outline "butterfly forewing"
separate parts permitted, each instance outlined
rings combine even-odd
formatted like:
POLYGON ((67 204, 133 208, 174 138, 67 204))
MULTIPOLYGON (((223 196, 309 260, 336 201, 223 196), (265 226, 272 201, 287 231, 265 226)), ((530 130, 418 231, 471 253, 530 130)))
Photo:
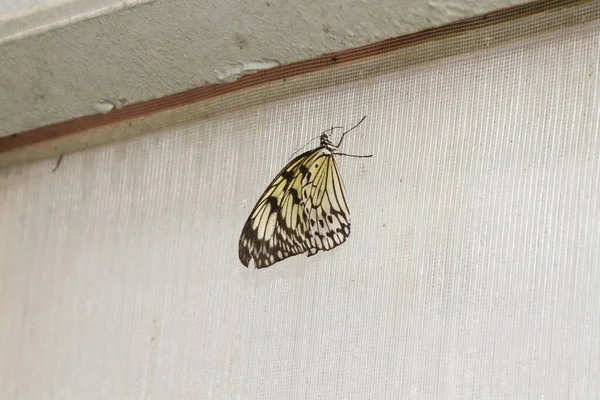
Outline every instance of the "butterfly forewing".
POLYGON ((306 252, 313 256, 318 250, 329 250, 344 242, 351 231, 344 190, 333 154, 326 148, 320 147, 295 158, 276 176, 260 198, 245 224, 239 243, 239 259, 247 267, 253 259, 256 268, 264 268, 286 258, 306 252))

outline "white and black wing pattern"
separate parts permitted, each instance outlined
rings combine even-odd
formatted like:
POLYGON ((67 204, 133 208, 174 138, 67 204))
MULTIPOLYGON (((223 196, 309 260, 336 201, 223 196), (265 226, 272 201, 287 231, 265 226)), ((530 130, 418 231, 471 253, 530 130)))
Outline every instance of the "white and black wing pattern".
POLYGON ((327 134, 322 133, 320 146, 298 156, 288 163, 269 185, 256 204, 245 224, 239 242, 239 259, 247 268, 253 260, 255 268, 266 268, 283 259, 307 252, 308 256, 314 255, 320 250, 330 250, 342 244, 350 234, 350 220, 344 185, 341 179, 335 158, 337 147, 330 142, 327 134))
POLYGON ((301 155, 290 162, 277 176, 264 192, 251 213, 242 231, 239 243, 239 259, 247 267, 252 259, 256 268, 264 268, 286 258, 306 252, 311 256, 319 250, 329 250, 344 242, 350 232, 349 213, 343 184, 333 155, 326 148, 318 148, 301 155))
POLYGON ((305 215, 308 223, 309 256, 316 254, 318 250, 330 250, 344 242, 350 233, 350 219, 344 185, 339 174, 336 161, 333 155, 323 155, 320 160, 315 161, 309 170, 307 178, 303 184, 303 195, 305 215))

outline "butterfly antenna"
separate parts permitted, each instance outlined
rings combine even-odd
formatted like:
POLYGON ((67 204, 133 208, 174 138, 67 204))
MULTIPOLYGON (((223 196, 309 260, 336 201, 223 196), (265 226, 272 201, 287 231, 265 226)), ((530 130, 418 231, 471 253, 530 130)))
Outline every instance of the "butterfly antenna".
MULTIPOLYGON (((341 138, 336 147, 339 147, 341 144, 346 134, 358 127, 366 118, 366 116, 364 116, 357 124, 343 133, 341 138)), ((342 155, 341 153, 340 155, 342 155)))
POLYGON ((368 158, 373 156, 372 154, 370 155, 355 155, 343 153, 334 153, 335 155, 351 157, 358 158, 368 158))
POLYGON ((293 153, 292 154, 288 160, 288 161, 292 159, 292 157, 308 146, 309 144, 315 140, 320 138, 320 136, 318 137, 312 138, 312 139, 308 141, 305 145, 293 153))
POLYGON ((321 133, 319 136, 319 137, 323 134, 329 132, 331 134, 332 134, 334 129, 344 129, 344 127, 338 126, 331 126, 333 127, 329 128, 321 133))

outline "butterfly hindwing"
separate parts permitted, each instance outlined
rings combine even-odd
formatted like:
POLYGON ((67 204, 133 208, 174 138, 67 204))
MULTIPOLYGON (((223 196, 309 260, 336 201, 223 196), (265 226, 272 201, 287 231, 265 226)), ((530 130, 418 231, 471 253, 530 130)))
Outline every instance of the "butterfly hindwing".
POLYGON ((314 255, 319 250, 330 250, 344 242, 350 233, 349 213, 346 202, 344 185, 340 178, 335 158, 326 155, 320 160, 316 160, 311 169, 310 181, 305 181, 306 201, 305 210, 309 228, 308 237, 310 242, 309 255, 314 255))

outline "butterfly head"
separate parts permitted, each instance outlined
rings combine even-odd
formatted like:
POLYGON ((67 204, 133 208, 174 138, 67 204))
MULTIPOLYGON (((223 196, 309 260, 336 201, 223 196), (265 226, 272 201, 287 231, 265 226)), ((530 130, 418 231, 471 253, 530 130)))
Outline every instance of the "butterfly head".
POLYGON ((327 133, 322 133, 320 137, 320 146, 325 148, 331 151, 337 150, 337 146, 333 143, 330 141, 329 136, 327 133))

